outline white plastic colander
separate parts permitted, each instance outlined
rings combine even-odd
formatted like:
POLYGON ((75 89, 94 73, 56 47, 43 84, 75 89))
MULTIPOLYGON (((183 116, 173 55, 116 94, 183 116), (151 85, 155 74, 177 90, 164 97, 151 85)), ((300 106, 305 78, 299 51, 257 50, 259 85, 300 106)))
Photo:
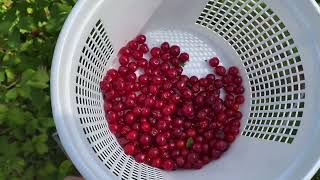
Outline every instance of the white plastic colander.
POLYGON ((165 0, 80 0, 70 14, 62 30, 56 47, 52 66, 51 81, 51 93, 54 118, 63 146, 80 173, 87 179, 134 179, 173 180, 216 179, 220 180, 239 179, 243 180, 298 179, 310 179, 320 165, 320 82, 320 11, 314 0, 165 0), (184 68, 184 74, 202 76, 210 72, 205 60, 217 54, 226 66, 238 65, 245 80, 246 94, 246 103, 242 108, 243 115, 241 133, 228 151, 218 160, 210 163, 199 170, 182 170, 167 172, 142 164, 138 164, 134 159, 126 155, 108 128, 103 109, 103 98, 98 85, 106 71, 111 67, 118 66, 116 59, 117 53, 120 48, 139 33, 147 34, 149 46, 158 45, 164 41, 180 45, 183 51, 189 52, 191 60, 184 68))

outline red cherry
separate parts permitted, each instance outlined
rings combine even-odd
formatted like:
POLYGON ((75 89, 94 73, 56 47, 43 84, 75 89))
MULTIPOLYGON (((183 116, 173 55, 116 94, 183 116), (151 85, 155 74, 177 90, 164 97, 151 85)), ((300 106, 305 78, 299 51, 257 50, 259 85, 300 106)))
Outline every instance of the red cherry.
POLYGON ((173 57, 177 57, 180 53, 180 47, 176 45, 172 45, 170 48, 170 53, 173 57))
POLYGON ((136 50, 138 47, 138 42, 134 40, 133 40, 128 43, 128 47, 132 50, 136 50))
POLYGON ((124 66, 125 64, 126 66, 129 62, 129 60, 128 56, 125 56, 123 55, 119 57, 119 63, 124 66))
POLYGON ((135 153, 135 147, 133 143, 129 143, 127 144, 126 144, 124 148, 124 152, 128 155, 134 155, 135 153))
POLYGON ((237 85, 241 85, 242 81, 242 78, 240 76, 236 76, 233 80, 233 82, 237 85))
POLYGON ((152 166, 155 167, 160 168, 162 164, 162 161, 160 157, 158 157, 152 160, 152 166))
POLYGON ((165 159, 162 164, 162 167, 166 170, 173 170, 174 168, 174 162, 170 159, 165 159))
POLYGON ((138 132, 135 130, 131 130, 126 136, 127 139, 132 142, 136 140, 138 137, 138 132))
POLYGON ((168 42, 163 42, 160 47, 161 47, 161 50, 165 52, 169 51, 170 50, 170 46, 168 42))
POLYGON ((154 57, 159 58, 160 56, 161 49, 157 47, 153 47, 150 52, 152 57, 154 57))
POLYGON ((239 95, 235 98, 235 102, 238 104, 243 104, 245 100, 244 96, 243 95, 239 95))
POLYGON ((171 55, 168 53, 164 53, 161 55, 161 59, 165 62, 167 62, 171 59, 171 55))
POLYGON ((217 67, 218 66, 220 61, 219 60, 217 57, 214 57, 209 60, 209 65, 212 67, 217 67))
POLYGON ((215 69, 216 74, 222 76, 224 76, 226 74, 226 70, 225 67, 221 66, 217 66, 215 69))
POLYGON ((133 113, 131 112, 127 112, 125 118, 126 123, 129 124, 133 124, 135 121, 135 117, 133 113))
POLYGON ((142 44, 146 42, 146 36, 144 35, 139 35, 136 37, 136 41, 140 44, 142 44))
POLYGON ((131 54, 131 50, 127 47, 122 47, 119 51, 120 56, 121 55, 128 56, 131 54))
POLYGON ((151 148, 148 152, 149 157, 153 158, 158 157, 159 153, 160 153, 158 148, 156 147, 152 147, 154 148, 151 148))
POLYGON ((142 58, 138 60, 137 59, 137 63, 138 67, 142 68, 146 68, 148 64, 148 61, 146 59, 142 58))
POLYGON ((139 51, 143 52, 141 53, 145 53, 149 52, 149 48, 147 44, 141 44, 139 48, 139 51))
POLYGON ((135 160, 139 163, 144 163, 145 162, 147 158, 145 154, 144 153, 140 153, 136 155, 135 156, 135 160))
POLYGON ((136 62, 130 62, 128 65, 128 67, 129 71, 134 72, 137 70, 138 66, 136 62))
POLYGON ((149 62, 150 66, 154 68, 160 65, 160 61, 158 57, 152 57, 149 62))
POLYGON ((142 122, 141 125, 141 129, 145 132, 150 132, 151 130, 151 126, 149 122, 142 122))
POLYGON ((211 158, 214 160, 219 159, 222 154, 222 152, 218 150, 214 149, 212 149, 211 154, 211 158))
POLYGON ((167 141, 166 137, 162 134, 158 134, 156 138, 156 140, 157 144, 161 145, 165 145, 167 141))
POLYGON ((196 133, 195 129, 188 129, 187 132, 187 136, 190 137, 196 137, 196 133))
POLYGON ((235 76, 239 73, 239 69, 237 67, 233 66, 229 68, 228 71, 229 74, 235 76))
POLYGON ((226 151, 228 149, 229 145, 228 143, 222 140, 218 140, 215 144, 214 148, 219 151, 226 151))
POLYGON ((150 135, 144 134, 140 137, 140 142, 141 144, 146 145, 150 143, 151 141, 152 140, 150 135))
POLYGON ((134 51, 133 52, 132 57, 136 60, 138 60, 142 58, 143 56, 143 52, 141 51, 136 50, 134 51))
POLYGON ((142 107, 141 110, 141 115, 144 117, 148 117, 149 116, 151 112, 149 108, 145 107, 142 107))
POLYGON ((111 111, 109 111, 107 115, 107 119, 109 123, 113 123, 117 122, 119 117, 118 116, 115 112, 111 111))
POLYGON ((184 63, 188 61, 189 59, 189 54, 184 52, 180 54, 179 58, 180 62, 183 62, 184 63))

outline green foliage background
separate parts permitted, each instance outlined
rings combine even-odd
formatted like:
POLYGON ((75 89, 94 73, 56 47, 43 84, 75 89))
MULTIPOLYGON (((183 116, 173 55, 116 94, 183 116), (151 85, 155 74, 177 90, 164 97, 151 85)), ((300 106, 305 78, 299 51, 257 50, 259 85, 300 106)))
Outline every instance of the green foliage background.
MULTIPOLYGON (((48 180, 53 179, 62 179, 68 174, 76 174, 75 170, 72 164, 57 146, 51 136, 55 129, 50 106, 49 81, 50 68, 53 50, 60 30, 66 17, 74 4, 76 0, 0 0, 0 180, 5 179, 15 179, 31 180, 44 179, 48 180)), ((314 180, 320 180, 320 171, 314 178, 314 180)), ((320 0, 316 0, 319 4, 320 0)))
POLYGON ((75 2, 75 0, 0 0, 0 180, 5 179, 33 179, 62 179, 67 174, 73 173, 73 168, 72 164, 65 156, 53 140, 51 135, 55 130, 50 104, 49 83, 49 78, 52 55, 57 37, 65 19, 75 2))

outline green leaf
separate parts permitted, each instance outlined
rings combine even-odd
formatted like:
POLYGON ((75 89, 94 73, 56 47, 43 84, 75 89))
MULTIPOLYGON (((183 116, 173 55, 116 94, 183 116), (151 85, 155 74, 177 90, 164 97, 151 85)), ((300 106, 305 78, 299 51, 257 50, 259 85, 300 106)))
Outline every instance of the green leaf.
MULTIPOLYGON (((2 113, 6 113, 8 111, 8 107, 6 105, 2 104, 0 104, 0 115, 2 113)), ((1 146, 0 145, 0 147, 1 147, 1 146)))
POLYGON ((12 24, 12 22, 6 21, 2 21, 4 22, 0 22, 0 34, 3 35, 8 34, 10 28, 12 24))
POLYGON ((21 82, 26 82, 32 78, 35 72, 33 69, 26 69, 22 74, 21 78, 21 82))
POLYGON ((17 108, 10 108, 8 112, 8 120, 9 122, 7 123, 14 125, 21 125, 25 124, 24 112, 21 109, 17 108))
POLYGON ((35 146, 37 153, 41 155, 44 154, 48 152, 48 148, 47 144, 40 142, 38 142, 35 146))
POLYGON ((1 84, 4 80, 5 82, 5 72, 4 71, 0 71, 0 82, 1 84))
POLYGON ((59 167, 59 177, 63 178, 64 177, 68 174, 72 167, 72 164, 70 160, 66 160, 62 162, 59 167))
POLYGON ((9 33, 8 40, 8 45, 12 48, 16 49, 20 43, 20 32, 18 28, 13 28, 13 30, 9 33))
POLYGON ((5 73, 9 82, 13 81, 14 79, 15 81, 15 75, 12 69, 7 68, 6 70, 5 68, 5 73))
POLYGON ((15 88, 8 90, 5 96, 6 97, 6 101, 7 99, 8 101, 14 99, 16 99, 18 93, 17 92, 16 88, 15 88))
POLYGON ((194 143, 193 139, 194 138, 190 137, 187 139, 186 146, 189 150, 190 149, 194 143))

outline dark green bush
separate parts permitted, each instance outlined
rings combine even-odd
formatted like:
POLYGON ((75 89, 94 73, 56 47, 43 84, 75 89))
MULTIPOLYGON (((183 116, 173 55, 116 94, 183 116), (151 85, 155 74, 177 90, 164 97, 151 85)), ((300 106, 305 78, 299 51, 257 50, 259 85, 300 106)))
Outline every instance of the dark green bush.
MULTIPOLYGON (((51 136, 55 129, 50 106, 49 79, 51 61, 55 43, 64 21, 76 0, 0 0, 0 180, 5 179, 13 179, 34 180, 41 179, 51 180, 62 179, 67 174, 74 174, 75 171, 71 163, 61 151, 53 140, 51 136)), ((313 178, 316 180, 320 179, 320 172, 313 178)), ((316 1, 320 4, 320 0, 316 1)))
POLYGON ((61 179, 68 173, 72 173, 73 167, 71 163, 60 150, 52 139, 51 135, 55 130, 50 104, 49 83, 50 66, 55 43, 61 28, 65 19, 75 2, 72 0, 0 0, 0 112, 0 179, 61 179))

